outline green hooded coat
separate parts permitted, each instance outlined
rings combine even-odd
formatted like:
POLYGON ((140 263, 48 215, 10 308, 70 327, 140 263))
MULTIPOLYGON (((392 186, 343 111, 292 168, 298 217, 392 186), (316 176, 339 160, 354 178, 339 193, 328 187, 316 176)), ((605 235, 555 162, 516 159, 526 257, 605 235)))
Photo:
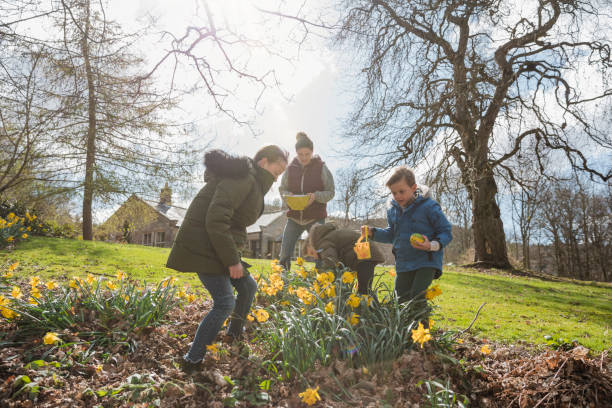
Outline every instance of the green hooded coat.
POLYGON ((334 267, 339 261, 352 270, 356 270, 358 262, 366 262, 384 263, 385 259, 382 253, 375 243, 370 241, 371 259, 363 260, 358 259, 353 249, 355 244, 360 237, 360 233, 346 229, 338 229, 334 223, 327 223, 325 224, 315 224, 311 230, 309 239, 313 246, 319 253, 323 269, 329 269, 334 267))
POLYGON ((246 227, 255 223, 264 210, 264 196, 270 188, 274 181, 273 175, 246 157, 238 158, 229 156, 221 151, 208 152, 205 158, 206 171, 205 178, 206 184, 199 192, 190 205, 174 241, 166 266, 181 272, 194 272, 208 274, 229 274, 228 266, 240 263, 239 248, 244 246, 247 241, 246 227))

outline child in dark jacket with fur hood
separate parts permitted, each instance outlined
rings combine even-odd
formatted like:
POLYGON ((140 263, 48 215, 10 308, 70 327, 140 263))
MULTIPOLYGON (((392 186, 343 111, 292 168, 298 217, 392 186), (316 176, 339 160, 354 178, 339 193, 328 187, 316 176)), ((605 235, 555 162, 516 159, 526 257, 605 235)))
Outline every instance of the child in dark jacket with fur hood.
POLYGON ((308 238, 304 245, 304 252, 308 255, 320 260, 320 267, 323 269, 333 269, 338 262, 342 262, 345 266, 357 272, 358 288, 358 294, 370 294, 375 266, 385 260, 383 255, 379 248, 373 243, 370 244, 371 258, 362 260, 358 259, 354 250, 354 245, 360 236, 359 232, 346 229, 338 229, 334 223, 328 223, 326 224, 315 224, 310 230, 308 238))

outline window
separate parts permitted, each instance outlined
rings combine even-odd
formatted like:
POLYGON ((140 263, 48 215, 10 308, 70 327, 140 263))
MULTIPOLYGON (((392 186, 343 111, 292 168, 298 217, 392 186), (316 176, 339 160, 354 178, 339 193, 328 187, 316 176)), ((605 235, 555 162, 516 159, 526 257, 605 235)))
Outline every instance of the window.
POLYGON ((164 246, 165 244, 165 231, 160 231, 162 232, 155 232, 155 240, 154 245, 157 246, 164 246))
POLYGON ((152 234, 150 233, 145 233, 143 236, 143 245, 152 245, 152 234))

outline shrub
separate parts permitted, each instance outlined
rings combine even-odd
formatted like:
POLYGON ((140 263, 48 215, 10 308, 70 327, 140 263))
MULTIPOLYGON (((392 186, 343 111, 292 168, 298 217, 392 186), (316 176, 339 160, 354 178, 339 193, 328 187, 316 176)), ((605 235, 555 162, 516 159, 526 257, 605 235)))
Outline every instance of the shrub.
POLYGON ((154 286, 146 286, 141 287, 125 278, 124 274, 118 274, 117 279, 96 279, 90 274, 85 280, 77 277, 70 280, 68 287, 61 286, 55 287, 51 281, 45 284, 35 277, 30 280, 31 289, 20 296, 13 296, 9 302, 5 296, 2 307, 13 313, 3 313, 4 317, 12 319, 17 327, 16 340, 42 336, 45 332, 69 330, 80 337, 88 338, 95 342, 103 344, 112 341, 126 341, 130 333, 140 328, 156 326, 162 323, 170 310, 179 304, 172 278, 167 279, 154 286))
POLYGON ((431 309, 426 299, 422 298, 400 304, 390 290, 378 281, 373 284, 373 293, 387 293, 381 303, 372 296, 360 296, 354 293, 355 274, 344 267, 339 267, 335 271, 319 272, 315 269, 308 271, 301 265, 293 274, 283 274, 277 263, 273 261, 273 272, 268 279, 259 279, 261 301, 271 309, 271 317, 259 334, 268 343, 272 355, 282 356, 283 369, 286 377, 306 372, 317 364, 326 365, 337 358, 348 359, 355 367, 395 359, 413 344, 413 333, 419 324, 427 319, 431 309))

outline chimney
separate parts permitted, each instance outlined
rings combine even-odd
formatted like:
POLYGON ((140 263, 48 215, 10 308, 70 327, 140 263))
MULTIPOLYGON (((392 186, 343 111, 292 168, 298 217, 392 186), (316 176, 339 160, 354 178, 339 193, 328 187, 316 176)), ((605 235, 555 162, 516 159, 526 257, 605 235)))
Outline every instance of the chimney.
POLYGON ((168 182, 166 182, 164 187, 161 189, 160 194, 159 204, 162 205, 172 206, 172 191, 170 187, 168 186, 168 182))

